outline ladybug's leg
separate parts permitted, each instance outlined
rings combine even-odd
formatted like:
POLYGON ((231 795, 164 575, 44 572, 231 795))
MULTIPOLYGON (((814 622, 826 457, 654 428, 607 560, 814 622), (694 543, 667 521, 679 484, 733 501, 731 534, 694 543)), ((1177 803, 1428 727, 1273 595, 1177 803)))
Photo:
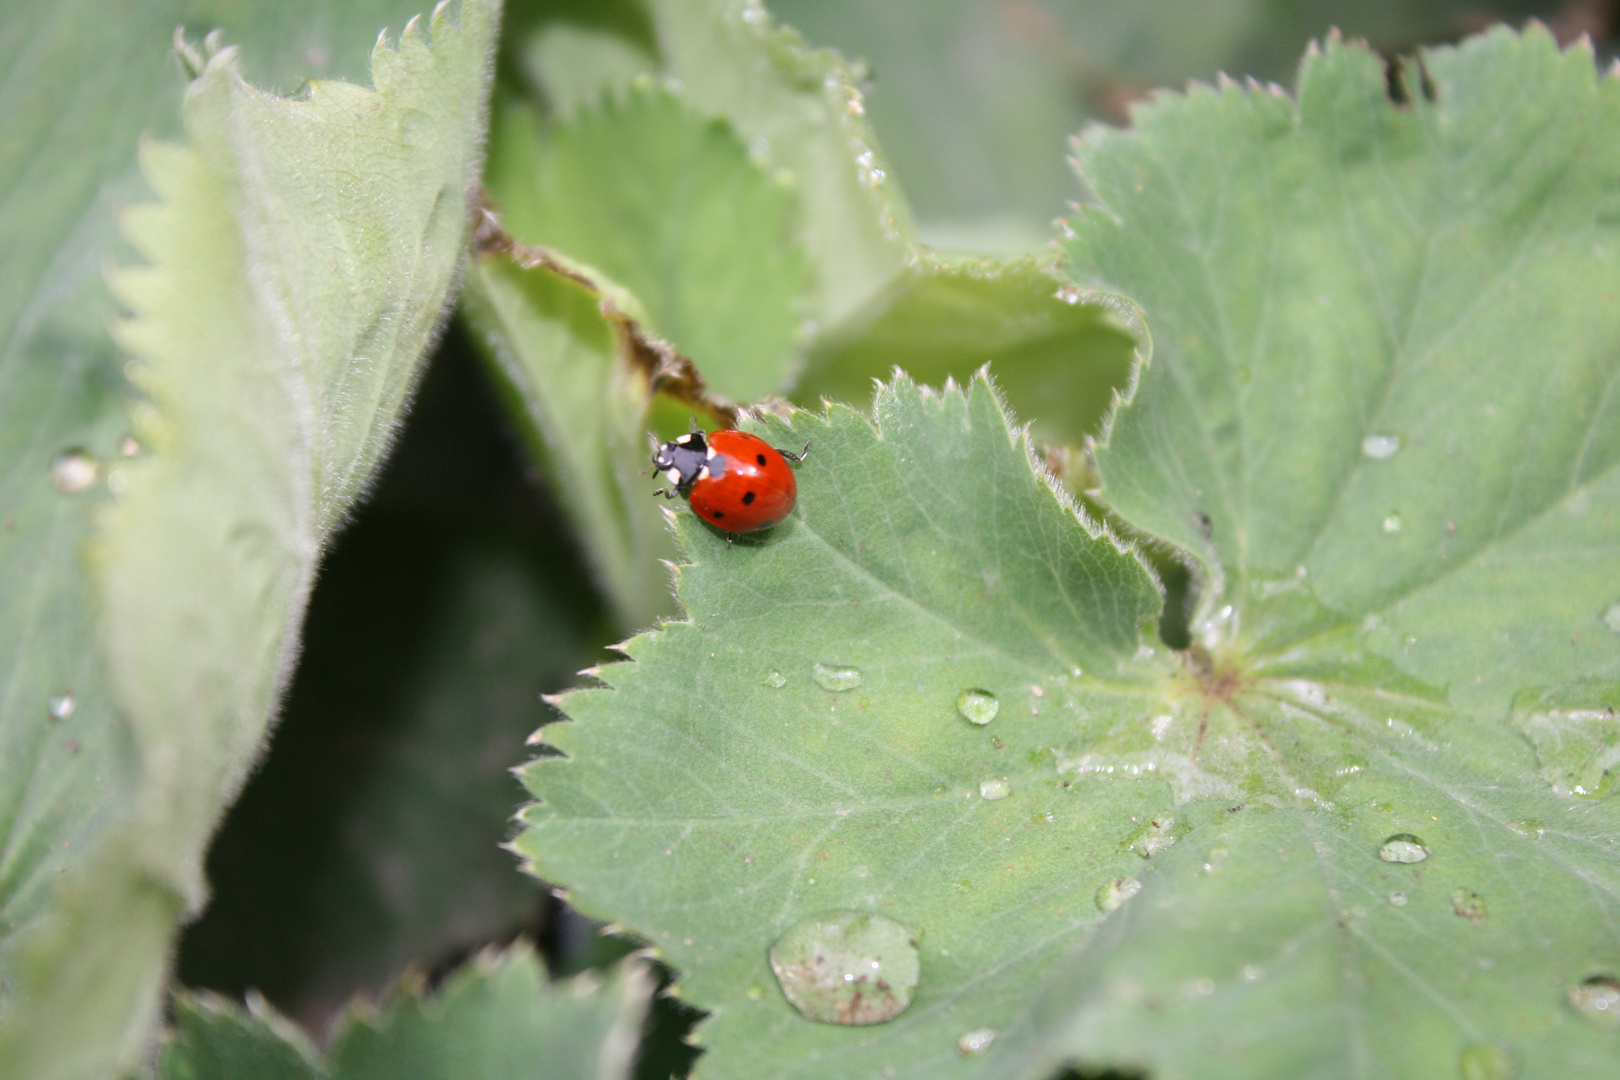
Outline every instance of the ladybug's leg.
POLYGON ((653 497, 657 497, 661 495, 667 499, 675 499, 679 494, 677 490, 669 488, 656 489, 653 493, 653 497))
POLYGON ((732 547, 736 538, 736 534, 729 532, 725 533, 726 542, 728 549, 732 547))
POLYGON ((777 448, 777 452, 787 459, 796 463, 802 462, 807 455, 811 442, 807 441, 802 450, 798 454, 777 448))

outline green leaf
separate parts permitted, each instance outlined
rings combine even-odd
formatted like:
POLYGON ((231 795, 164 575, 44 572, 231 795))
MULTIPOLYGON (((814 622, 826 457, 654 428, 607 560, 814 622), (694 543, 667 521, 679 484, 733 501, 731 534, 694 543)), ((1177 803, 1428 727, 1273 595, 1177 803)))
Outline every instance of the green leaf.
POLYGON ((1609 794, 1620 638, 1608 624, 1619 560, 1614 292, 1620 160, 1610 138, 1620 85, 1539 31, 1493 34, 1426 57, 1437 100, 1392 105, 1379 59, 1338 42, 1306 59, 1299 104, 1261 88, 1199 88, 1141 111, 1134 132, 1092 132, 1079 154, 1097 197, 1070 248, 1078 281, 1138 299, 1159 347, 1098 459, 1113 511, 1191 551, 1205 574, 1192 649, 1167 656, 1138 630, 1159 605, 1143 567, 1088 531, 1045 487, 983 385, 933 398, 902 381, 878 394, 876 434, 844 410, 767 429, 780 443, 814 435, 798 514, 779 530, 731 551, 685 517, 680 595, 691 619, 636 640, 546 735, 567 757, 533 763, 521 850, 586 910, 644 935, 678 967, 693 1003, 708 1010, 706 1075, 891 1076, 1045 1077, 1065 1065, 1205 1078, 1606 1075, 1620 1050, 1596 1000, 1620 968, 1620 802, 1609 794), (878 1027, 814 1024, 793 1010, 766 965, 771 944, 796 923, 877 914, 909 928, 921 959, 912 1006, 878 1027))
MULTIPOLYGON (((859 91, 847 66, 830 50, 810 50, 793 30, 778 26, 758 0, 649 0, 644 15, 610 4, 608 12, 569 12, 566 20, 541 21, 518 47, 540 94, 567 117, 592 104, 603 90, 622 92, 650 74, 662 74, 665 87, 698 115, 724 120, 757 161, 790 182, 799 204, 792 225, 794 239, 803 249, 808 277, 799 313, 810 321, 809 332, 832 326, 861 307, 901 269, 913 237, 909 216, 866 121, 859 91)), ((494 160, 504 153, 498 132, 494 160)))
POLYGON ((251 1012, 213 995, 187 996, 178 1003, 177 1030, 163 1051, 158 1074, 166 1080, 296 1080, 303 1078, 421 1080, 539 1078, 546 1080, 613 1080, 627 1076, 654 983, 643 964, 621 964, 604 980, 593 974, 550 983, 532 949, 520 946, 501 954, 483 954, 457 971, 430 999, 421 994, 420 980, 407 980, 375 1014, 354 1011, 336 1035, 323 1063, 292 1026, 260 1002, 251 1012))
POLYGON ((1620 119, 1620 82, 1595 80, 1589 51, 1559 52, 1543 30, 1521 37, 1502 30, 1426 57, 1437 98, 1399 109, 1388 101, 1378 57, 1337 43, 1306 60, 1298 101, 1228 85, 1140 111, 1134 133, 1093 132, 1079 147, 1085 179, 1104 204, 1081 217, 1070 250, 1081 282, 1126 293, 1142 305, 1156 341, 1154 361, 1098 460, 1110 504, 1133 523, 1195 552, 1211 577, 1195 623, 1209 646, 1287 655, 1294 646, 1352 640, 1414 678, 1447 690, 1454 705, 1501 717, 1519 691, 1620 675, 1620 638, 1602 619, 1620 595, 1620 348, 1620 321, 1609 298, 1620 285, 1620 155, 1606 135, 1620 119))
POLYGON ((414 0, 341 3, 305 0, 254 6, 150 2, 110 10, 93 0, 67 0, 10 10, 0 45, 7 137, 0 141, 0 184, 8 193, 0 215, 0 398, 0 686, 0 817, 7 840, 0 861, 0 986, 14 987, 16 950, 38 924, 57 879, 89 855, 95 838, 128 799, 138 766, 128 735, 115 717, 94 648, 90 593, 80 560, 91 508, 104 498, 109 467, 119 462, 126 388, 106 325, 118 311, 104 284, 103 268, 130 253, 117 236, 116 210, 143 193, 134 156, 142 131, 178 132, 182 88, 169 45, 176 26, 188 20, 203 32, 222 22, 234 38, 246 38, 245 66, 269 82, 290 88, 317 62, 323 74, 362 75, 377 25, 414 11, 414 0), (79 491, 61 492, 50 483, 52 459, 75 449, 88 456, 63 460, 97 465, 79 491))
MULTIPOLYGON (((53 915, 31 932, 0 1054, 22 1076, 98 1074, 137 1050, 151 1014, 174 917, 202 901, 201 857, 208 835, 255 755, 295 651, 299 621, 321 548, 374 468, 438 317, 461 254, 466 192, 476 171, 493 12, 486 3, 467 2, 460 31, 442 13, 434 19, 436 52, 413 26, 394 48, 373 52, 374 92, 339 82, 315 83, 302 99, 278 99, 244 84, 228 50, 213 56, 186 95, 187 146, 147 144, 143 171, 163 203, 130 210, 123 221, 132 243, 153 265, 114 272, 113 286, 136 317, 119 328, 120 343, 135 357, 127 371, 149 399, 130 408, 138 455, 106 470, 107 487, 118 497, 103 510, 93 558, 105 676, 130 729, 104 738, 139 769, 128 801, 85 812, 77 839, 95 853, 64 883, 53 915)), ((95 451, 107 454, 115 428, 102 413, 95 451)), ((112 389, 104 376, 86 403, 105 409, 112 389)))
POLYGON ((547 741, 568 756, 538 760, 523 777, 542 802, 527 810, 518 849, 586 913, 623 922, 682 970, 685 995, 713 1014, 703 1031, 705 1076, 767 1075, 792 1061, 808 1076, 878 1076, 890 1064, 936 1075, 961 1074, 957 1038, 987 1024, 1003 1027, 1058 958, 1052 951, 1101 918, 1090 899, 1098 884, 1141 863, 1120 845, 1134 816, 1152 815, 1171 803, 1162 785, 1123 779, 1065 788, 1051 749, 1069 743, 1080 704, 1099 726, 1137 714, 1144 688, 1119 681, 1159 603, 1154 583, 1134 557, 1078 523, 1070 506, 1031 465, 1028 443, 1014 436, 988 383, 937 395, 903 380, 878 395, 875 427, 845 406, 758 429, 779 445, 814 443, 799 472, 799 510, 771 532, 728 548, 719 534, 682 513, 679 534, 694 563, 681 569, 678 589, 690 619, 626 643, 631 662, 601 668, 608 689, 577 690, 560 703, 571 722, 544 728, 547 741), (815 1024, 800 1018, 778 990, 766 953, 801 918, 838 909, 876 912, 909 927, 922 945, 922 976, 913 1005, 890 1024, 862 1029, 815 1024), (1000 717, 980 728, 958 713, 958 695, 972 687, 995 694, 1000 717))
POLYGON ((641 360, 633 321, 618 305, 634 299, 587 269, 580 274, 555 263, 523 266, 504 251, 483 251, 476 257, 462 304, 507 397, 526 441, 553 481, 553 491, 583 541, 582 547, 623 631, 645 625, 668 608, 667 577, 661 562, 675 552, 651 496, 656 489, 648 480, 649 448, 644 434, 653 374, 641 360))
POLYGON ((724 118, 763 160, 788 170, 801 200, 800 233, 812 278, 806 302, 809 316, 825 329, 853 313, 900 269, 912 236, 911 218, 895 185, 887 181, 887 166, 866 121, 860 94, 847 67, 831 50, 810 50, 795 31, 776 25, 759 0, 654 0, 649 6, 666 73, 679 81, 684 99, 693 107, 724 118))
POLYGON ((986 363, 1015 414, 1034 422, 1036 435, 1044 442, 1077 446, 1100 431, 1117 393, 1128 385, 1138 340, 1147 337, 1137 312, 1108 294, 1085 295, 1033 258, 1006 260, 927 257, 910 267, 863 310, 815 341, 793 396, 806 405, 821 398, 853 402, 867 397, 873 377, 897 366, 920 381, 938 385, 948 378, 964 383, 986 363))
POLYGON ((554 248, 601 271, 633 293, 645 307, 649 330, 667 338, 699 365, 710 388, 737 401, 751 401, 779 389, 794 357, 805 268, 792 228, 793 197, 787 187, 766 177, 724 121, 706 118, 667 92, 639 86, 542 128, 537 116, 514 101, 499 113, 487 182, 504 224, 519 241, 554 248))

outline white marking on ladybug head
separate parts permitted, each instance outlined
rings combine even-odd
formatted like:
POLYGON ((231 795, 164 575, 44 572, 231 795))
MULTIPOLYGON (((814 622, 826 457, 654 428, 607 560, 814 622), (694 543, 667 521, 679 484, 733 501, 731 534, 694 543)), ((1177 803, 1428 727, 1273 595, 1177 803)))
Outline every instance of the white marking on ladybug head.
POLYGON ((710 474, 708 466, 705 465, 701 467, 696 476, 696 480, 703 480, 708 478, 710 474))
POLYGON ((695 433, 689 433, 678 436, 674 441, 676 444, 684 446, 690 443, 695 437, 695 433))
POLYGON ((716 455, 716 451, 712 446, 708 448, 706 458, 709 459, 713 459, 716 455))
POLYGON ((672 467, 664 470, 664 475, 668 481, 674 484, 679 484, 680 480, 680 473, 678 469, 672 467))

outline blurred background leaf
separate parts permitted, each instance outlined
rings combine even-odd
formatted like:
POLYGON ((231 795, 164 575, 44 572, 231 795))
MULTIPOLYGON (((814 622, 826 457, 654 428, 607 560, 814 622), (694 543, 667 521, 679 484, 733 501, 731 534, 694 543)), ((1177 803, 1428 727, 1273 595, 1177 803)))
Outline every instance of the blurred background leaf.
POLYGON ((868 116, 916 213, 923 240, 942 248, 1020 251, 1041 246, 1051 235, 1049 224, 1078 194, 1066 160, 1067 140, 1089 120, 1123 124, 1129 104, 1159 86, 1179 87, 1188 79, 1210 81, 1221 71, 1291 86, 1304 45, 1335 26, 1387 54, 1461 37, 1500 19, 1547 18, 1567 41, 1585 31, 1606 39, 1613 26, 1612 4, 1508 0, 1146 0, 1129 4, 1100 0, 948 0, 905 3, 867 3, 860 0, 773 0, 770 9, 816 44, 869 62, 868 116))

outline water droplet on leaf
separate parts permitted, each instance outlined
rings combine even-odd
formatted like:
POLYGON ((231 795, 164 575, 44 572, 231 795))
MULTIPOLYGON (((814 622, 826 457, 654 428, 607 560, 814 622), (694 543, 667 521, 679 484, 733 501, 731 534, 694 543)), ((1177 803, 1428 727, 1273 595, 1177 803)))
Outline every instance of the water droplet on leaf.
POLYGON ((95 480, 99 471, 99 463, 88 452, 81 449, 71 449, 58 454, 52 458, 48 468, 51 484, 58 490, 65 493, 74 493, 86 490, 95 480))
POLYGON ((1520 835, 1532 839, 1538 839, 1546 833, 1546 824, 1534 819, 1516 819, 1508 822, 1509 828, 1520 835))
POLYGON ((981 797, 987 800, 998 800, 1010 796, 1010 787, 1004 778, 992 778, 980 782, 979 789, 981 797))
POLYGON ((813 665, 812 673, 814 681, 825 690, 836 692, 846 692, 863 684, 864 676, 856 667, 839 665, 826 665, 818 662, 813 665))
POLYGON ((769 960, 786 997, 805 1018, 824 1023, 861 1026, 887 1022, 904 1011, 912 1001, 919 979, 918 948, 909 929, 883 915, 849 910, 831 910, 814 914, 793 925, 770 949, 769 960))
POLYGON ((1362 440, 1361 447, 1363 455, 1369 459, 1381 461, 1392 457, 1401 447, 1401 441, 1398 436, 1382 434, 1369 434, 1362 440))
POLYGON ((957 1045, 959 1052, 965 1056, 980 1054, 987 1050, 995 1039, 996 1033, 992 1028, 981 1028, 966 1033, 959 1038, 957 1045))
POLYGON ((762 679, 762 685, 774 689, 779 689, 786 685, 787 681, 786 677, 780 672, 773 669, 762 679))
POLYGON ((1392 906, 1399 907, 1404 907, 1408 902, 1408 896, 1403 892, 1393 891, 1388 894, 1388 901, 1392 906))
POLYGON ((1183 835, 1192 827, 1182 818, 1172 813, 1167 812, 1156 816, 1122 845, 1122 849, 1136 852, 1142 859, 1147 859, 1173 845, 1183 835))
POLYGON ((1105 913, 1113 911, 1140 892, 1143 883, 1133 877, 1119 877, 1107 882, 1097 890, 1095 900, 1098 908, 1105 913))
POLYGON ((750 1000, 757 1001, 763 1000, 765 993, 764 988, 758 985, 752 985, 746 990, 746 995, 750 1000))
POLYGON ((1055 292, 1054 298, 1066 304, 1077 305, 1082 298, 1082 292, 1078 287, 1071 285, 1064 285, 1055 292))
POLYGON ((1421 862, 1427 859, 1430 853, 1425 844, 1415 835, 1408 833, 1400 833, 1389 837, 1378 850, 1379 858, 1386 862, 1408 864, 1421 862))
POLYGON ((999 701, 993 693, 982 689, 971 688, 962 690, 957 699, 957 708, 962 716, 976 725, 987 725, 997 716, 999 709, 999 701))
POLYGON ((1382 525, 1384 532, 1392 534, 1398 532, 1403 528, 1403 521, 1401 515, 1397 512, 1393 512, 1384 518, 1382 525))
POLYGON ((71 716, 76 707, 76 701, 70 693, 51 696, 47 702, 48 715, 54 720, 66 720, 71 716))
POLYGON ((1466 1047, 1460 1052, 1458 1060, 1458 1074, 1461 1080, 1512 1080, 1517 1074, 1517 1068, 1513 1057, 1507 1050, 1492 1044, 1478 1043, 1466 1047))
POLYGON ((1595 1027, 1610 1031, 1620 1030, 1620 979, 1607 975, 1597 975, 1589 978, 1571 988, 1568 993, 1569 1003, 1580 1018, 1595 1027))
POLYGON ((1615 602, 1608 607, 1603 616, 1603 622, 1608 629, 1616 633, 1620 633, 1620 602, 1615 602))

